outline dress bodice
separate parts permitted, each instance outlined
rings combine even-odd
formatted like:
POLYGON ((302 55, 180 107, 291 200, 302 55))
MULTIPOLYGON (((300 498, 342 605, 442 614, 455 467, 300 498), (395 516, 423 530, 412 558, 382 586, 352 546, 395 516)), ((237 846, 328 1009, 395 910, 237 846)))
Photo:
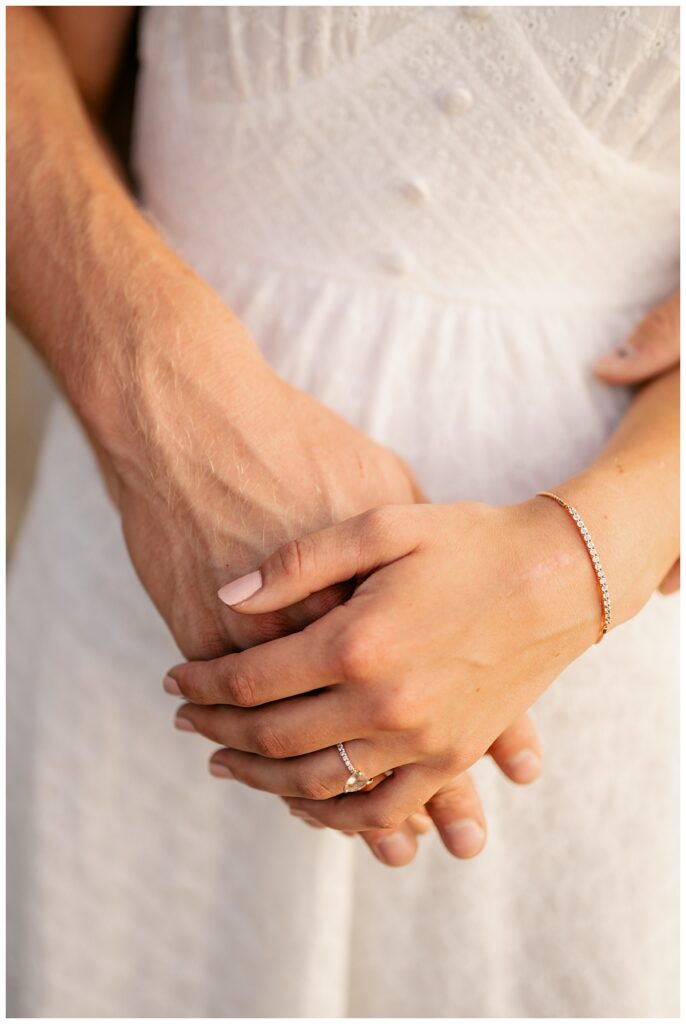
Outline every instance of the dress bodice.
POLYGON ((678 7, 274 7, 160 7, 148 9, 144 20, 135 154, 145 204, 160 226, 200 271, 213 278, 204 253, 222 251, 233 261, 406 289, 479 303, 506 301, 536 306, 654 301, 676 277, 678 241, 678 7))

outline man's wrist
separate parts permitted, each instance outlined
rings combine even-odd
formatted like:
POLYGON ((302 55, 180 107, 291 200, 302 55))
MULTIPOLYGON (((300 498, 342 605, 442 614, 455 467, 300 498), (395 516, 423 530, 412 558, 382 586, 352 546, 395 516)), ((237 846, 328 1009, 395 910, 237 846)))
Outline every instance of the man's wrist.
POLYGON ((68 329, 70 334, 51 348, 57 352, 56 369, 66 393, 103 455, 119 462, 138 461, 147 434, 155 430, 154 416, 157 406, 174 404, 181 420, 189 392, 201 388, 203 379, 223 378, 227 388, 229 371, 237 374, 243 365, 261 356, 243 326, 218 297, 191 269, 175 256, 141 216, 141 224, 117 225, 116 239, 92 260, 68 329))
POLYGON ((147 461, 161 433, 185 432, 189 421, 199 430, 203 404, 219 392, 228 414, 239 378, 257 364, 266 367, 257 348, 245 329, 208 287, 182 273, 151 283, 152 303, 133 303, 124 322, 120 324, 116 348, 95 365, 85 377, 75 404, 83 421, 108 457, 117 465, 137 464, 147 461))

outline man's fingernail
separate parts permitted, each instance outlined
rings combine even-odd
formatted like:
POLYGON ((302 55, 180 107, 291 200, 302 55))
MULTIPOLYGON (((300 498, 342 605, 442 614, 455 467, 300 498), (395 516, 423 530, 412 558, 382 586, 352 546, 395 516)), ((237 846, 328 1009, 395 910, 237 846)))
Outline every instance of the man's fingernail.
POLYGON ((526 783, 534 780, 539 775, 541 764, 541 759, 533 750, 526 748, 519 751, 507 761, 508 774, 516 783, 526 783))
POLYGON ((290 814, 298 818, 303 819, 311 817, 307 812, 302 810, 298 808, 290 808, 290 814))
POLYGON ((259 570, 243 576, 223 586, 218 592, 218 596, 222 602, 229 606, 234 606, 246 600, 255 594, 262 587, 262 576, 259 570))
POLYGON ((417 812, 410 816, 409 821, 416 830, 423 833, 429 831, 433 826, 433 822, 427 813, 417 812))
POLYGON ((178 730, 192 732, 196 731, 194 726, 191 721, 187 718, 179 715, 175 718, 174 722, 175 726, 178 730))
POLYGON ((220 762, 210 761, 209 766, 209 770, 212 775, 219 778, 230 779, 234 779, 235 775, 228 766, 220 762))
POLYGON ((480 851, 484 843, 485 835, 483 828, 473 819, 466 818, 457 821, 445 826, 444 830, 449 840, 449 847, 455 855, 462 858, 472 857, 480 851))
POLYGON ((182 694, 177 682, 168 674, 163 678, 163 687, 166 692, 167 693, 174 696, 181 696, 182 694))
POLYGON ((405 864, 413 857, 415 850, 414 846, 410 839, 403 833, 396 833, 380 840, 374 844, 374 848, 381 860, 389 866, 401 866, 405 864))

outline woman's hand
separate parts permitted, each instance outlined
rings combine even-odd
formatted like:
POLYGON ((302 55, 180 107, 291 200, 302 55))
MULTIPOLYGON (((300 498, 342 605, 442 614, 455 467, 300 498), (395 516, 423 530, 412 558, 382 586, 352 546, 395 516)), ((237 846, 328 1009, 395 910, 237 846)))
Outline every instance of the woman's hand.
MULTIPOLYGON (((626 342, 597 362, 594 368, 597 375, 608 383, 622 386, 643 384, 664 373, 672 370, 680 365, 680 293, 677 292, 668 299, 651 310, 639 324, 626 342)), ((674 593, 680 586, 680 561, 678 558, 661 583, 659 589, 664 594, 674 593)))
POLYGON ((541 498, 520 506, 500 508, 474 504, 397 506, 378 509, 280 548, 257 572, 222 589, 222 598, 244 614, 268 614, 336 582, 363 579, 350 600, 298 634, 211 662, 180 665, 171 672, 182 695, 195 702, 180 708, 177 722, 227 747, 212 757, 215 768, 255 787, 297 799, 293 806, 327 825, 345 830, 396 828, 476 761, 562 670, 597 637, 599 605, 582 545, 555 506, 541 498), (396 773, 371 791, 340 797, 348 774, 334 745, 344 741, 353 764, 371 778, 393 768, 396 773))
MULTIPOLYGON (((375 829, 359 831, 359 835, 377 859, 389 867, 405 866, 413 860, 417 852, 419 836, 431 830, 435 824, 446 849, 458 859, 471 859, 482 851, 486 842, 487 830, 483 809, 474 783, 468 772, 452 780, 435 794, 427 804, 396 829, 375 829)), ((536 731, 528 715, 524 715, 506 729, 490 748, 489 753, 506 777, 520 785, 529 784, 539 777, 541 767, 541 754, 536 731)), ((292 807, 290 812, 312 827, 321 828, 326 827, 298 807, 292 807)), ((220 778, 230 777, 222 773, 222 764, 210 761, 210 770, 220 778)), ((289 798, 284 798, 287 805, 293 804, 289 798)), ((355 835, 353 831, 347 831, 346 835, 355 835)))
MULTIPOLYGON (((599 633, 600 607, 597 581, 576 526, 557 503, 537 497, 519 506, 499 508, 470 504, 379 509, 283 547, 258 570, 221 589, 222 599, 245 614, 268 614, 334 581, 360 582, 351 599, 300 633, 213 662, 178 665, 166 687, 194 702, 181 708, 176 723, 226 746, 212 761, 249 784, 295 798, 295 808, 342 830, 396 827, 467 767, 599 633), (370 791, 339 797, 347 777, 334 746, 343 741, 354 764, 369 777, 395 767, 395 774, 370 791)), ((553 489, 581 510, 600 555, 610 589, 615 626, 633 617, 644 606, 679 554, 679 372, 670 371, 643 387, 600 455, 584 472, 553 489)))

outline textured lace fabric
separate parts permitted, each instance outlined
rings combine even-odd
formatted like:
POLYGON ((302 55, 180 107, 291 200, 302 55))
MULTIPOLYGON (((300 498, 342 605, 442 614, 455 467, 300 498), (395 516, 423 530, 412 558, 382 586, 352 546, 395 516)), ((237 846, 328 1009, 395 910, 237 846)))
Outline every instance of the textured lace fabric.
POLYGON ((144 91, 138 163, 152 213, 210 269, 211 253, 224 249, 226 231, 239 260, 366 282, 402 276, 402 286, 461 299, 560 303, 621 301, 628 287, 637 300, 650 298, 674 259, 678 157, 677 8, 513 8, 471 13, 448 7, 411 9, 303 8, 212 8, 151 11, 144 43, 144 91), (146 101, 157 105, 163 93, 178 100, 165 119, 146 113, 146 101), (189 201, 176 202, 180 189, 189 201))
MULTIPOLYGON (((134 149, 143 207, 167 239, 243 318, 277 372, 407 458, 431 500, 517 501, 556 484, 589 463, 620 418, 631 397, 593 379, 591 364, 678 284, 678 9, 674 7, 230 7, 156 7, 144 12, 134 149)), ((485 760, 474 771, 489 822, 488 848, 472 863, 455 862, 430 835, 411 867, 393 872, 373 861, 360 842, 304 828, 271 796, 207 779, 207 744, 174 733, 159 678, 177 658, 173 644, 136 580, 88 447, 65 407, 58 408, 51 425, 33 504, 13 565, 9 606, 10 1012, 18 1016, 672 1016, 678 1014, 676 714, 678 601, 655 596, 638 616, 570 666, 533 709, 544 747, 545 772, 533 788, 516 790, 485 760)))

